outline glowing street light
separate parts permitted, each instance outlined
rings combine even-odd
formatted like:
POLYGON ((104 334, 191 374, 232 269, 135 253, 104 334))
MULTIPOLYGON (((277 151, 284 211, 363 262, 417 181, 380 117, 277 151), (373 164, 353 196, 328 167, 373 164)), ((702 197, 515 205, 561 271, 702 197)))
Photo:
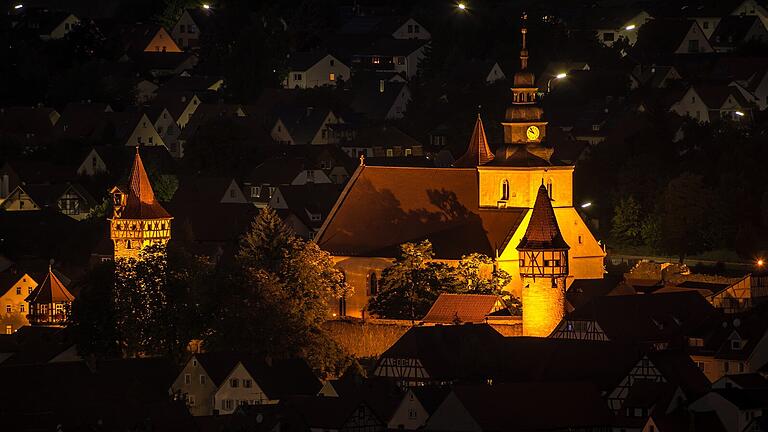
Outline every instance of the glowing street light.
POLYGON ((584 203, 579 207, 584 208, 588 208, 592 206, 592 202, 585 202, 587 203, 584 203))
POLYGON ((567 77, 567 73, 561 72, 556 75, 548 80, 547 83, 547 93, 550 93, 551 89, 551 83, 553 79, 556 80, 561 80, 567 77))
POLYGON ((762 259, 758 259, 756 262, 756 263, 758 267, 762 267, 764 264, 764 260, 762 259))
POLYGON ((636 27, 636 25, 632 24, 625 27, 626 32, 627 31, 630 31, 635 29, 636 27))
POLYGON ((457 8, 462 12, 467 10, 467 6, 464 2, 460 2, 457 4, 457 8))
POLYGON ((17 4, 13 6, 14 7, 12 8, 17 10, 23 8, 23 4, 17 4))
POLYGON ((206 10, 211 8, 212 7, 208 4, 204 4, 202 5, 203 9, 207 9, 206 10))
POLYGON ((735 111, 735 115, 739 116, 740 117, 744 117, 745 114, 743 112, 739 111, 735 111))

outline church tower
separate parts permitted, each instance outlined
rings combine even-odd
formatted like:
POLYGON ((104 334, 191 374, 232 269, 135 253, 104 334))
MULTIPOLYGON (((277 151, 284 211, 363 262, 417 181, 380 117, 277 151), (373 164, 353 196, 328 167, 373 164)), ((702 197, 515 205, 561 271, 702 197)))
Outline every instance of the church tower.
POLYGON ((111 190, 113 201, 113 215, 110 219, 110 232, 114 245, 114 257, 138 259, 140 251, 147 246, 154 244, 166 245, 171 236, 170 226, 172 217, 160 204, 156 199, 142 161, 137 146, 134 161, 127 186, 123 187, 117 186, 111 190))
POLYGON ((545 145, 547 133, 547 122, 543 120, 543 111, 538 102, 538 89, 535 85, 535 78, 533 73, 528 70, 527 27, 527 15, 523 14, 522 20, 521 33, 522 42, 520 54, 520 69, 514 76, 512 91, 512 104, 506 109, 505 118, 502 124, 504 131, 504 142, 497 150, 495 165, 519 165, 521 159, 531 159, 524 156, 534 155, 548 164, 553 151, 550 146, 545 145))
POLYGON ((561 321, 565 313, 566 278, 569 274, 568 261, 569 246, 564 240, 558 225, 548 192, 543 183, 539 188, 527 229, 517 248, 519 255, 519 270, 522 283, 523 336, 532 336, 547 337, 561 321))

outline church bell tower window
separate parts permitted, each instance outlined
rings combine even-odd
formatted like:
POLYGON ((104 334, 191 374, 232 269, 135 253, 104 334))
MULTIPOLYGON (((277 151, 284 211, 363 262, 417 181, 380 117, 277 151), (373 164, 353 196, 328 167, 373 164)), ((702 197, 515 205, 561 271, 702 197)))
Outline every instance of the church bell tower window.
POLYGON ((510 190, 509 181, 506 179, 504 179, 501 184, 501 200, 508 200, 510 195, 510 190))

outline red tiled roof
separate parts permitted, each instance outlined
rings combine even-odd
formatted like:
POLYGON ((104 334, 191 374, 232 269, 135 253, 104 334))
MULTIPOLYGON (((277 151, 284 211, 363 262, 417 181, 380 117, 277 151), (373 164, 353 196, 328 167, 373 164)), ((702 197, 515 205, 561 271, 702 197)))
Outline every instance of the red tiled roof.
POLYGON ((517 248, 518 250, 529 249, 569 249, 569 247, 562 237, 550 200, 546 187, 542 184, 539 189, 538 194, 532 212, 531 218, 525 234, 517 248))
POLYGON ((45 279, 25 300, 26 302, 33 303, 42 303, 46 304, 55 303, 72 302, 74 297, 49 267, 48 273, 45 279))
POLYGON ((160 205, 155 196, 137 148, 137 151, 129 180, 126 204, 121 217, 125 219, 150 219, 171 218, 170 214, 160 205))
POLYGON ((454 164, 455 167, 473 167, 486 164, 494 159, 494 154, 489 148, 482 121, 478 113, 478 115, 474 129, 466 153, 457 160, 454 164))
POLYGON ((397 256, 400 244, 428 239, 432 242, 436 259, 457 259, 464 255, 475 252, 495 256, 496 251, 503 249, 527 212, 526 208, 479 208, 478 175, 476 169, 448 168, 421 168, 361 166, 352 177, 316 240, 323 249, 336 255, 392 257, 397 256))
POLYGON ((500 300, 499 295, 463 294, 450 294, 442 293, 432 306, 427 314, 423 319, 424 322, 433 323, 444 323, 463 322, 482 323, 488 315, 496 311, 495 307, 500 300))

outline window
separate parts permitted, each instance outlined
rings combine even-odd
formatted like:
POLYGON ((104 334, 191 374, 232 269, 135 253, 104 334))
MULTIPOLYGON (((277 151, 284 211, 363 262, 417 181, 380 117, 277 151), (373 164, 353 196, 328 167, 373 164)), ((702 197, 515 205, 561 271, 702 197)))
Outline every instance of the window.
POLYGON ((578 244, 583 244, 583 237, 584 236, 580 235, 578 237, 578 244))
POLYGON ((728 373, 730 368, 729 366, 729 362, 727 361, 726 360, 723 364, 723 369, 725 373, 728 373))
POLYGON ((261 188, 257 186, 252 186, 251 189, 251 197, 254 198, 259 197, 261 193, 261 188))
POLYGON ((407 33, 411 33, 415 32, 412 30, 414 30, 413 25, 409 24, 407 27, 407 33))
POLYGON ((20 308, 20 312, 23 313, 25 312, 25 305, 22 303, 19 308, 20 308))
POLYGON ((276 189, 275 187, 269 187, 269 197, 271 198, 273 195, 276 189))
POLYGON ((16 295, 21 295, 21 287, 16 287, 16 295))
POLYGON ((502 181, 501 188, 501 200, 508 200, 510 195, 510 189, 509 182, 506 178, 502 181))
POLYGON ((735 340, 731 340, 731 349, 734 350, 740 350, 741 348, 741 341, 738 339, 733 339, 735 340))
POLYGON ((559 267, 560 265, 560 260, 558 259, 555 259, 551 260, 544 260, 544 266, 547 267, 559 267))
POLYGON ((335 82, 335 73, 329 73, 329 81, 333 82, 334 80, 335 82))
POLYGON ((699 41, 694 39, 695 40, 689 40, 688 43, 688 52, 691 53, 695 53, 699 52, 699 41))
POLYGON ((739 365, 739 373, 744 373, 745 371, 745 364, 742 362, 740 362, 739 365))
POLYGON ((295 73, 294 76, 294 81, 301 81, 302 79, 302 74, 298 73, 295 73))
POLYGON ((252 386, 252 380, 250 379, 247 379, 243 380, 243 387, 246 388, 251 388, 252 386))
POLYGON ((149 137, 148 138, 148 143, 151 144, 153 143, 153 137, 151 136, 149 137))
POLYGON ((195 396, 193 395, 188 395, 187 398, 188 406, 195 406, 195 401, 196 403, 195 396))
POLYGON ((6 305, 6 313, 11 313, 12 311, 12 306, 9 304, 10 305, 6 305))
POLYGON ((238 379, 235 378, 230 380, 230 387, 234 388, 238 388, 239 386, 239 379, 238 379))
POLYGON ((553 198, 553 184, 551 179, 550 178, 547 182, 547 189, 550 200, 551 199, 553 198))
POLYGON ((221 406, 223 411, 224 410, 227 411, 231 411, 234 407, 234 401, 230 399, 226 399, 228 400, 222 400, 221 406))
POLYGON ((191 374, 185 374, 184 377, 184 384, 188 385, 191 384, 191 374))
POLYGON ((412 150, 413 149, 407 148, 403 151, 405 152, 405 156, 412 156, 412 150))
POLYGON ((396 58, 395 56, 395 60, 397 64, 398 65, 404 65, 406 61, 406 58, 403 56, 397 56, 396 58))
POLYGON ((378 293, 378 280, 377 276, 375 272, 371 272, 369 276, 369 293, 372 297, 378 293))
POLYGON ((417 415, 416 409, 410 408, 408 414, 409 419, 416 419, 417 415))
POLYGON ((236 196, 236 191, 233 187, 231 190, 230 188, 230 198, 235 198, 236 196))
POLYGON ((201 374, 199 377, 199 382, 201 385, 205 385, 207 382, 207 378, 206 376, 201 374))
POLYGON ((387 149, 386 152, 386 157, 392 157, 394 156, 393 151, 393 149, 387 149))
POLYGON ((414 26, 414 33, 420 33, 420 25, 416 24, 414 26))
POLYGON ((12 325, 6 325, 6 334, 11 334, 13 333, 13 329, 12 325))
POLYGON ((603 40, 606 42, 613 42, 615 38, 615 36, 613 32, 604 32, 603 35, 603 40))
POLYGON ((28 294, 31 294, 33 290, 34 289, 30 287, 29 289, 28 287, 28 294))
POLYGON ((189 25, 188 28, 188 33, 192 34, 196 33, 196 26, 194 25, 189 25))

